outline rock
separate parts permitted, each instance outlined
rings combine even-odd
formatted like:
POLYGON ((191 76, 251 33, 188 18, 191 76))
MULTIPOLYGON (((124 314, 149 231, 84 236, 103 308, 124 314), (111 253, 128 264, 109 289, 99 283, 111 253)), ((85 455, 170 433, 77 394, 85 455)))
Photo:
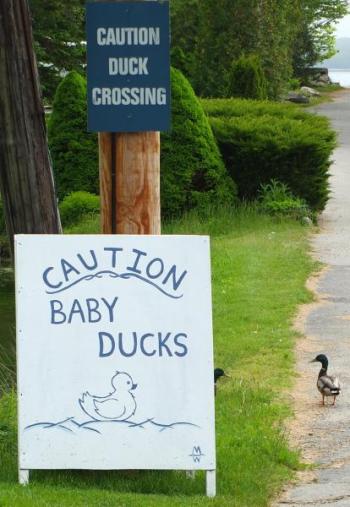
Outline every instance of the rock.
POLYGON ((318 97, 322 95, 316 90, 310 87, 304 86, 302 87, 301 87, 300 91, 303 95, 308 96, 313 96, 318 97))
POLYGON ((44 111, 46 116, 47 115, 52 114, 52 110, 53 110, 52 106, 44 106, 44 111))
POLYGON ((313 224, 312 220, 309 217, 305 216, 301 218, 301 223, 306 226, 312 226, 313 224))
POLYGON ((310 99, 304 95, 299 93, 293 92, 289 92, 286 98, 286 100, 287 100, 294 103, 307 104, 310 102, 310 99))
POLYGON ((326 68, 320 68, 314 67, 316 68, 310 68, 307 70, 308 78, 307 80, 311 86, 324 86, 330 84, 331 84, 331 80, 329 76, 328 69, 326 68))
POLYGON ((321 74, 318 79, 318 81, 324 83, 329 84, 331 81, 327 73, 327 75, 325 74, 321 74))
POLYGON ((315 67, 307 69, 308 74, 314 76, 315 76, 318 78, 320 76, 327 76, 328 79, 329 77, 329 75, 328 68, 315 67))

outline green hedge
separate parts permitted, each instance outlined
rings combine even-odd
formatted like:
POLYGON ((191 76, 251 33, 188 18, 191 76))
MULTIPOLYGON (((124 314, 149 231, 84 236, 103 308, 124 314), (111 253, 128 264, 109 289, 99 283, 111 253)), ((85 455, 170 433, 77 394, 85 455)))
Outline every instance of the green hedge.
POLYGON ((235 61, 232 66, 228 92, 228 96, 233 97, 242 97, 250 99, 267 99, 267 82, 263 70, 260 58, 256 55, 249 55, 247 56, 243 55, 235 61))
POLYGON ((201 99, 201 103, 207 115, 211 117, 223 117, 260 116, 265 115, 282 118, 289 118, 309 121, 315 118, 323 120, 325 119, 319 116, 313 115, 308 112, 297 105, 290 103, 282 103, 265 100, 260 101, 245 99, 201 99))
POLYGON ((53 105, 53 111, 49 119, 48 130, 49 145, 52 158, 57 193, 60 200, 71 192, 84 190, 93 193, 97 193, 99 188, 97 134, 87 132, 86 85, 86 79, 76 72, 72 70, 62 81, 57 89, 53 105))
POLYGON ((204 208, 213 203, 233 203, 236 199, 236 187, 227 172, 205 113, 190 84, 180 71, 173 68, 171 72, 172 118, 172 124, 170 133, 163 133, 161 137, 161 190, 162 214, 165 218, 178 215, 187 210, 194 208, 204 208))
MULTIPOLYGON (((171 131, 161 135, 161 192, 162 214, 165 218, 178 215, 189 209, 206 207, 213 203, 235 203, 237 193, 235 185, 227 172, 205 113, 191 86, 179 70, 171 69, 172 119, 171 131)), ((70 72, 57 89, 52 115, 49 124, 49 140, 58 194, 61 199, 73 192, 83 190, 94 194, 98 193, 98 151, 96 135, 86 133, 86 80, 75 72, 70 72)), ((66 203, 60 210, 64 213, 66 203)), ((82 207, 76 202, 78 210, 82 207)))
POLYGON ((261 185, 274 179, 287 184, 294 195, 303 199, 314 210, 323 210, 329 195, 328 170, 331 162, 330 158, 336 143, 335 134, 326 118, 310 114, 294 106, 281 105, 274 103, 232 99, 226 100, 213 99, 202 101, 229 173, 238 186, 239 197, 250 200, 256 198, 261 185))
POLYGON ((61 220, 64 227, 77 223, 88 215, 95 215, 99 213, 100 209, 100 200, 99 196, 83 191, 77 191, 69 194, 62 200, 59 206, 61 220))

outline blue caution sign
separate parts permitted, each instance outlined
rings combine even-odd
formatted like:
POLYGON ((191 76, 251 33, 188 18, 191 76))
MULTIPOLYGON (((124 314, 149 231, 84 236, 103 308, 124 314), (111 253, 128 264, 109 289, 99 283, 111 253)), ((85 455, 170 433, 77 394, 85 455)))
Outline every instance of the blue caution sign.
POLYGON ((170 107, 169 4, 167 0, 154 1, 106 3, 87 3, 88 116, 88 130, 102 132, 121 132, 164 131, 170 128, 170 107))

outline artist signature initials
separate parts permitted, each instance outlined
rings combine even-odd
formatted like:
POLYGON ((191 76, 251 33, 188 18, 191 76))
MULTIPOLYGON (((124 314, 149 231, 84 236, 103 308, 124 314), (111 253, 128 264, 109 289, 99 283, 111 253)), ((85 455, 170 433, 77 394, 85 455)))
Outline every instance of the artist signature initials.
POLYGON ((191 456, 192 457, 194 462, 196 463, 200 463, 201 457, 205 456, 202 452, 200 446, 194 446, 192 452, 189 456, 191 456))

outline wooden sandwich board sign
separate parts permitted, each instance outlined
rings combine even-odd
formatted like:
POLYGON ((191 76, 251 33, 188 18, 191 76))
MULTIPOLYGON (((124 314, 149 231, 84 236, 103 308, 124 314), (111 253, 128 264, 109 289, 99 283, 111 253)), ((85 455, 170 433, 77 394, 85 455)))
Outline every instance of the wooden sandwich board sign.
POLYGON ((215 495, 215 437, 211 292, 209 238, 204 236, 156 236, 98 235, 94 236, 16 235, 15 240, 19 426, 19 458, 20 482, 27 483, 30 469, 167 469, 207 471, 207 494, 215 495))

